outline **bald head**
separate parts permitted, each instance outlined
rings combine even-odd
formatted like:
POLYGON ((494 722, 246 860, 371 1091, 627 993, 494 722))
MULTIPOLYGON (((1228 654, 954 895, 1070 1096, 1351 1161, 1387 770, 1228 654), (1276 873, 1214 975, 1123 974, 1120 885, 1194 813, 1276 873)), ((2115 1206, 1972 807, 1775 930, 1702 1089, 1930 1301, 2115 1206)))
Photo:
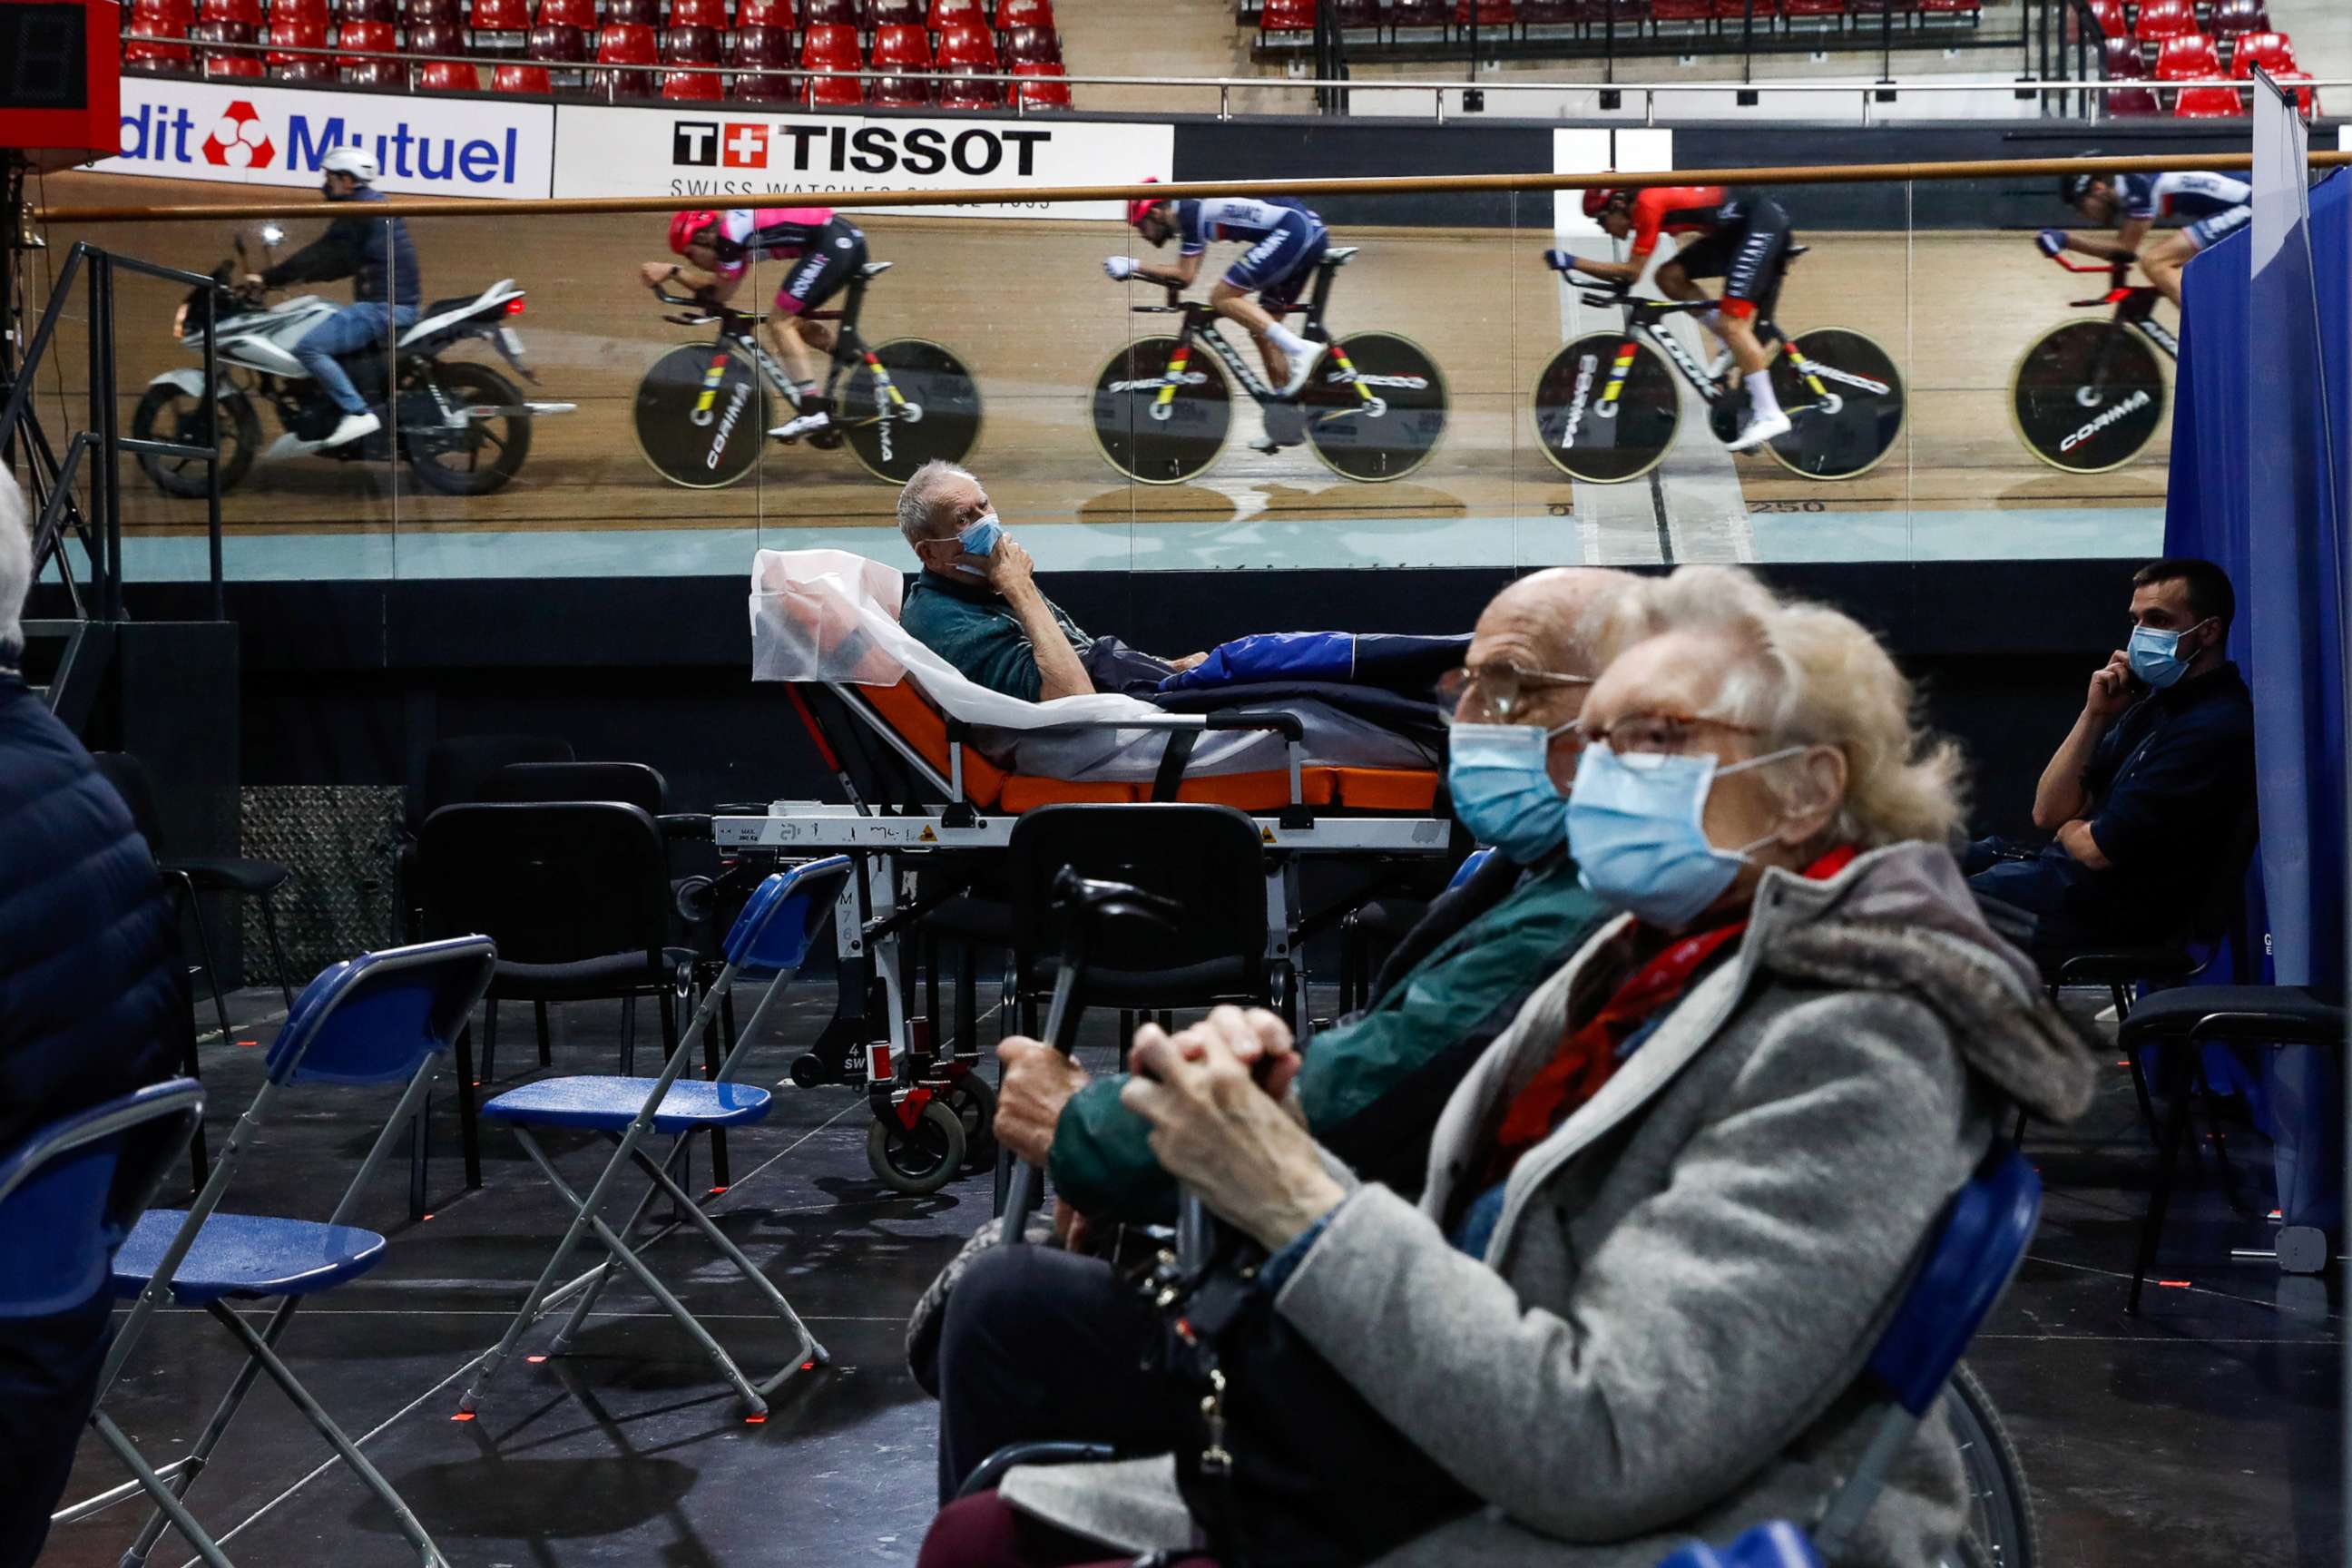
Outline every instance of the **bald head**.
POLYGON ((1555 567, 1538 572, 1504 587, 1479 617, 1466 662, 1475 666, 1493 662, 1569 675, 1597 676, 1607 660, 1616 628, 1633 605, 1641 579, 1631 574, 1610 569, 1555 567))

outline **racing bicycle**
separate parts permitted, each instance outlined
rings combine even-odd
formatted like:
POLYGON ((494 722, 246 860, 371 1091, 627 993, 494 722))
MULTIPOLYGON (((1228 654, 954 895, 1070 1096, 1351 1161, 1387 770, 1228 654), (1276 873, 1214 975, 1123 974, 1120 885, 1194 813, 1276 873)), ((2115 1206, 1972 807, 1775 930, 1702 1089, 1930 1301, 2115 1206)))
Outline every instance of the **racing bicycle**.
MULTIPOLYGON (((1676 437, 1683 403, 1669 365, 1708 404, 1710 427, 1727 443, 1740 427, 1748 399, 1728 379, 1703 368, 1664 325, 1671 317, 1715 310, 1714 299, 1677 301, 1635 298, 1625 286, 1602 285, 1608 291, 1580 296, 1588 306, 1625 310, 1623 330, 1586 334, 1567 344, 1547 363, 1536 384, 1535 413, 1539 446, 1549 462, 1575 479, 1604 484, 1638 479, 1660 463, 1676 437)), ((1789 339, 1770 321, 1759 319, 1756 331, 1767 348, 1780 344, 1767 373, 1793 428, 1764 446, 1774 459, 1800 477, 1827 480, 1853 479, 1873 468, 1893 447, 1904 424, 1906 402, 1901 376, 1890 356, 1871 338, 1849 328, 1817 328, 1789 339)), ((1571 271, 1580 285, 1595 281, 1571 271)), ((1791 261, 1807 247, 1793 247, 1791 261)))
POLYGON ((2129 262, 2080 264, 2061 257, 2052 258, 2073 273, 2110 272, 2111 289, 2100 298, 2071 301, 2072 308, 2115 307, 2109 320, 2073 319, 2050 329, 2024 352, 2012 373, 2011 411, 2020 439, 2039 460, 2063 471, 2088 474, 2116 468, 2139 455, 2164 424, 2166 389, 2160 359, 2177 361, 2179 342, 2172 331, 2152 320, 2159 292, 2150 285, 2127 286, 2129 262))
POLYGON ((1097 440, 1111 467, 1138 482, 1166 485, 1185 482, 1212 466, 1226 441, 1232 420, 1232 382, 1236 381, 1263 411, 1266 436, 1252 445, 1267 453, 1304 440, 1325 465, 1348 479, 1373 482, 1402 479, 1424 462, 1443 434, 1448 415, 1444 378, 1425 351, 1402 335, 1379 331, 1330 337, 1322 320, 1336 273, 1359 247, 1328 249, 1318 266, 1301 336, 1328 346, 1296 401, 1281 397, 1222 330, 1221 319, 1206 302, 1181 300, 1179 287, 1167 286, 1167 303, 1130 307, 1139 313, 1180 316, 1178 333, 1139 338, 1113 353, 1094 382, 1090 415, 1097 440))
MULTIPOLYGON (((794 405, 790 377, 758 338, 762 313, 741 311, 702 296, 683 296, 656 289, 660 301, 689 310, 663 318, 681 326, 716 326, 713 342, 674 346, 655 361, 638 383, 634 404, 634 430, 646 460, 665 479, 682 487, 713 489, 734 484, 757 467, 772 426, 770 391, 784 405, 794 405)), ((905 337, 869 346, 856 329, 866 287, 892 263, 868 261, 851 280, 841 310, 805 311, 805 318, 838 322, 820 403, 831 415, 832 425, 805 437, 810 446, 827 450, 843 446, 876 478, 900 484, 928 459, 961 460, 973 448, 982 422, 982 401, 972 374, 949 349, 925 340, 905 337)))

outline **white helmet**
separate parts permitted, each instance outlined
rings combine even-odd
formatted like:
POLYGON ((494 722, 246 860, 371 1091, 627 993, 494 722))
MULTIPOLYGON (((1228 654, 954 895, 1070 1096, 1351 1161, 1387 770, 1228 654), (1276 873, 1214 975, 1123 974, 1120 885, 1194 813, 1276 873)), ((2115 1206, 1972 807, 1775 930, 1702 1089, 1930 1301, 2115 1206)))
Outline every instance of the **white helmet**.
POLYGON ((380 174, 380 168, 375 158, 364 151, 352 147, 341 147, 328 153, 320 162, 321 173, 347 174, 361 185, 371 185, 380 174))

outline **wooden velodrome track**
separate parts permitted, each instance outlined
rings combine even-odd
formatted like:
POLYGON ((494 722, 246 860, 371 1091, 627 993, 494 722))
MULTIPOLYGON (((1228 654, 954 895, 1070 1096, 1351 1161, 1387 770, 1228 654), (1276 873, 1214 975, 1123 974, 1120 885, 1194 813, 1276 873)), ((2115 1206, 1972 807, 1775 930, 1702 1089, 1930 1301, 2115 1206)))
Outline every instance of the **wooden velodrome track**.
MULTIPOLYGON (((1218 563, 1154 560, 1153 526, 1166 524, 1380 522, 1383 535, 1425 543, 1402 558, 1445 561, 1449 521, 1507 522, 1516 539, 1557 532, 1598 487, 1572 485, 1535 447, 1529 401, 1539 369, 1562 342, 1562 291, 1539 259, 1552 235, 1549 196, 1521 197, 1530 221, 1514 231, 1349 226, 1334 238, 1363 248, 1339 278, 1329 315, 1337 329, 1401 331, 1433 354, 1452 393, 1450 428, 1431 461, 1405 479, 1373 486, 1339 479, 1300 447, 1269 458, 1244 447, 1257 419, 1237 393, 1234 434, 1219 463, 1192 485, 1131 485, 1108 467, 1089 434, 1085 395, 1101 362, 1131 334, 1163 331, 1166 318, 1129 314, 1130 293, 1105 279, 1100 262, 1129 237, 1108 223, 866 216, 873 255, 898 265, 872 289, 864 324, 869 339, 924 335, 952 347, 980 380, 986 419, 971 460, 1010 524, 1132 525, 1131 565, 1218 563)), ((505 217, 487 204, 483 217, 411 219, 428 298, 473 291, 510 274, 530 291, 520 328, 541 382, 533 396, 578 402, 578 412, 537 421, 530 459, 515 483, 485 499, 425 493, 404 469, 310 458, 258 463, 224 506, 238 534, 889 527, 894 493, 839 452, 774 447, 756 476, 728 490, 690 491, 663 482, 639 455, 629 423, 637 376, 664 349, 698 335, 669 325, 635 278, 638 262, 665 255, 656 216, 505 217)), ((2011 429, 2006 391, 2012 366, 2031 342, 2103 283, 2052 267, 2017 233, 1814 234, 1785 287, 1779 316, 1790 331, 1834 323, 1868 332, 1890 352, 1908 381, 1910 417, 1897 447, 1873 473, 1837 484, 1799 479, 1761 456, 1727 459, 1748 511, 1805 510, 1821 555, 1835 559, 1838 518, 1989 510, 2042 511, 2161 506, 2168 444, 2162 436, 2125 468, 2095 476, 2063 475, 2033 460, 2011 429)), ((123 422, 153 374, 192 361, 168 333, 178 289, 124 273, 116 284, 123 422)), ((202 272, 226 256, 236 223, 98 226, 47 236, 56 256, 74 239, 202 272)), ((74 174, 47 180, 47 203, 235 201, 234 188, 74 174)), ((77 426, 84 406, 87 351, 77 312, 42 370, 41 404, 54 431, 77 426)), ((126 461, 125 525, 152 534, 202 531, 204 504, 163 498, 126 461)), ((1659 525, 1587 543, 1583 559, 1659 559, 1667 531, 1659 525)), ((1713 521, 1677 554, 1727 559, 1749 553, 1744 528, 1713 521)), ((316 226, 289 220, 289 246, 307 242, 316 226)), ((1686 417, 1681 446, 1713 441, 1686 417)), ((668 571, 654 545, 639 570, 668 571)), ((1321 564, 1294 542, 1290 564, 1321 564)), ((1802 231, 1804 192, 1788 193, 1802 231)))

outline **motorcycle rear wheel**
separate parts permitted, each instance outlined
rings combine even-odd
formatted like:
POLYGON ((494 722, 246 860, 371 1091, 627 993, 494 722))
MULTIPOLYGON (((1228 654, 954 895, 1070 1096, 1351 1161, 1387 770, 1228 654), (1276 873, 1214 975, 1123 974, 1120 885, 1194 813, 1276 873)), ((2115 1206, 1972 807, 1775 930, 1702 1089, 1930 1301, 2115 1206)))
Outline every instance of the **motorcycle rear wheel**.
MULTIPOLYGON (((162 381, 150 387, 132 415, 131 438, 194 446, 211 445, 212 434, 200 416, 200 398, 170 383, 162 381)), ((250 470, 263 438, 259 418, 244 391, 226 386, 216 391, 215 405, 227 412, 219 486, 226 494, 250 470)), ((185 499, 203 499, 208 494, 205 463, 200 459, 179 459, 142 452, 138 461, 150 479, 164 493, 185 499)))
MULTIPOLYGON (((420 484, 441 494, 469 496, 488 494, 504 486, 520 469, 530 450, 532 421, 527 412, 467 420, 462 427, 404 423, 401 433, 404 453, 420 484)), ((486 364, 463 362, 427 362, 414 368, 418 380, 404 388, 404 416, 412 397, 422 392, 422 378, 430 376, 453 411, 478 405, 511 408, 522 403, 522 394, 511 382, 486 364)))

